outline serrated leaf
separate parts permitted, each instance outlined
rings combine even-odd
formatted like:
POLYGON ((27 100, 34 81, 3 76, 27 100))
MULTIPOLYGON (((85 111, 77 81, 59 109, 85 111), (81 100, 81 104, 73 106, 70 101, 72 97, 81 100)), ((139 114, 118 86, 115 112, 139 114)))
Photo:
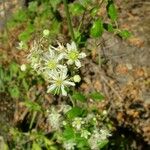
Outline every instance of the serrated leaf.
POLYGON ((86 97, 81 93, 77 92, 73 94, 72 97, 74 100, 85 102, 86 101, 86 97))
POLYGON ((116 21, 118 16, 116 7, 115 6, 113 0, 109 0, 108 2, 107 9, 108 15, 112 21, 116 21))
POLYGON ((78 3, 74 3, 70 5, 70 12, 74 15, 78 15, 82 14, 85 10, 85 8, 80 4, 78 3))
POLYGON ((68 118, 71 119, 75 118, 76 117, 81 116, 83 113, 83 109, 82 109, 78 107, 74 107, 66 113, 68 118))
POLYGON ((90 35, 93 37, 98 37, 102 36, 103 32, 103 23, 101 19, 96 19, 98 20, 94 21, 90 31, 90 35))
POLYGON ((104 100, 104 96, 100 93, 98 92, 94 92, 90 94, 90 98, 91 98, 96 101, 100 101, 104 100))

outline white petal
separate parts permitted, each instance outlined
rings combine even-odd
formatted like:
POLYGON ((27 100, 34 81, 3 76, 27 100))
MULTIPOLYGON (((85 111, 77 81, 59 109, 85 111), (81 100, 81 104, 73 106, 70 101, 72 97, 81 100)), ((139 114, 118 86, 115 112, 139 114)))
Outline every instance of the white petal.
POLYGON ((78 60, 77 61, 76 59, 75 64, 79 69, 81 66, 81 62, 78 60))
POLYGON ((73 63, 73 61, 72 60, 68 60, 67 63, 68 65, 72 65, 73 63))
POLYGON ((64 85, 68 86, 67 85, 75 86, 75 84, 76 83, 65 80, 64 83, 64 85))
POLYGON ((65 88, 62 84, 61 88, 63 97, 64 96, 67 96, 67 91, 66 93, 65 88))
POLYGON ((73 50, 77 50, 77 47, 75 42, 73 41, 71 44, 72 51, 73 50))
POLYGON ((69 51, 73 50, 72 49, 71 45, 67 43, 67 50, 69 51))
POLYGON ((47 93, 48 91, 48 93, 53 91, 56 87, 56 86, 57 85, 53 84, 49 86, 48 87, 47 93))
POLYGON ((67 72, 68 72, 67 68, 64 68, 62 71, 62 77, 61 75, 63 81, 64 80, 67 78, 67 72))
POLYGON ((62 54, 58 55, 57 61, 61 60, 66 57, 66 53, 60 53, 62 54))
POLYGON ((87 55, 83 52, 80 53, 78 58, 85 58, 86 56, 87 55))

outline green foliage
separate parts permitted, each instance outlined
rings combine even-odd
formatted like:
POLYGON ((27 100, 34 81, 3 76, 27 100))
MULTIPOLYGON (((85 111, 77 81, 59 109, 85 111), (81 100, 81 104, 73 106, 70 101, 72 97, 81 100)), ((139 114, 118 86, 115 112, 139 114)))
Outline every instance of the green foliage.
POLYGON ((125 30, 121 30, 121 32, 120 30, 118 34, 124 39, 127 39, 128 38, 132 35, 129 31, 125 30))
POLYGON ((67 116, 69 119, 73 119, 73 118, 81 116, 83 114, 84 110, 79 107, 74 107, 69 111, 67 112, 67 116))
POLYGON ((70 6, 70 11, 72 14, 73 15, 81 15, 85 10, 85 8, 79 3, 72 3, 70 6))
POLYGON ((64 130, 63 134, 63 138, 64 136, 65 140, 74 140, 75 138, 75 133, 73 128, 69 127, 68 127, 64 130))
POLYGON ((107 11, 108 11, 108 15, 112 21, 116 21, 118 16, 117 13, 117 11, 114 3, 113 0, 108 0, 107 11))
POLYGON ((92 98, 94 101, 100 101, 104 100, 104 96, 100 93, 98 92, 94 92, 89 95, 91 99, 92 98))
POLYGON ((86 97, 81 93, 77 92, 75 92, 72 96, 73 99, 78 101, 85 102, 86 101, 86 97))
POLYGON ((103 32, 103 23, 101 19, 96 19, 98 20, 94 21, 90 31, 91 36, 97 38, 95 37, 99 37, 102 36, 103 32))
MULTIPOLYGON (((26 99, 27 91, 28 93, 29 88, 33 86, 32 82, 32 78, 29 78, 34 75, 28 67, 25 72, 21 71, 20 66, 20 65, 15 62, 11 62, 8 66, 9 67, 1 66, 0 67, 0 92, 4 92, 9 93, 12 98, 15 99, 19 99, 21 97, 22 99, 26 99)), ((33 79, 34 80, 38 82, 41 82, 40 78, 39 78, 36 76, 34 76, 33 79)))

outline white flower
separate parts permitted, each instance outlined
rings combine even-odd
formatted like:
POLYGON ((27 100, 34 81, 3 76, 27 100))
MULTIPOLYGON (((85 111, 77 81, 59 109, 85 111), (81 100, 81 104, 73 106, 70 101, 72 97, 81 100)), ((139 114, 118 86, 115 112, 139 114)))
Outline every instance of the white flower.
POLYGON ((67 43, 67 50, 66 54, 67 52, 66 57, 68 59, 67 64, 70 65, 74 64, 75 62, 75 64, 79 69, 81 66, 81 62, 78 60, 83 58, 86 57, 86 54, 82 52, 80 53, 77 49, 77 47, 74 41, 73 43, 72 41, 71 45, 67 43))
POLYGON ((65 69, 58 71, 54 71, 49 74, 50 79, 50 83, 53 83, 49 86, 48 87, 48 91, 46 92, 50 92, 54 91, 56 93, 54 94, 62 93, 62 95, 66 96, 67 94, 66 89, 65 91, 65 87, 70 86, 75 86, 75 83, 70 81, 71 80, 67 79, 68 75, 67 77, 67 69, 65 69))
POLYGON ((89 137, 88 142, 92 150, 99 150, 98 142, 100 141, 100 135, 97 129, 95 129, 92 134, 90 138, 89 137))
POLYGON ((61 116, 53 107, 51 111, 51 112, 48 116, 48 121, 50 124, 53 130, 58 130, 60 127, 61 116))
POLYGON ((27 58, 30 63, 32 68, 39 73, 41 73, 43 71, 43 67, 41 63, 42 58, 41 58, 43 51, 36 41, 34 41, 31 48, 30 53, 27 57, 27 58))
POLYGON ((91 136, 91 133, 90 132, 86 130, 82 130, 81 133, 81 137, 83 137, 87 139, 90 134, 91 136))
POLYGON ((78 130, 80 130, 82 125, 86 123, 85 122, 82 118, 78 117, 76 117, 72 123, 72 126, 78 130))
POLYGON ((20 67, 21 71, 23 71, 23 73, 26 69, 26 65, 24 64, 23 63, 20 67))
POLYGON ((100 138, 101 140, 105 140, 110 136, 112 135, 110 134, 109 130, 105 129, 101 129, 100 132, 100 138))
POLYGON ((93 132, 91 136, 88 141, 89 144, 92 150, 99 150, 99 143, 105 140, 107 140, 107 138, 111 135, 107 129, 101 129, 100 131, 96 128, 93 132))
POLYGON ((81 77, 79 75, 75 75, 73 78, 74 82, 80 83, 79 82, 81 81, 81 77))
POLYGON ((76 143, 72 141, 67 141, 65 142, 64 142, 63 146, 65 149, 66 150, 74 150, 76 148, 74 148, 76 145, 76 143))
POLYGON ((49 49, 49 52, 45 53, 43 57, 44 63, 45 61, 44 68, 42 69, 46 70, 46 69, 50 70, 54 70, 63 68, 64 66, 59 63, 60 61, 63 57, 63 55, 61 54, 57 55, 55 51, 51 49, 49 49))

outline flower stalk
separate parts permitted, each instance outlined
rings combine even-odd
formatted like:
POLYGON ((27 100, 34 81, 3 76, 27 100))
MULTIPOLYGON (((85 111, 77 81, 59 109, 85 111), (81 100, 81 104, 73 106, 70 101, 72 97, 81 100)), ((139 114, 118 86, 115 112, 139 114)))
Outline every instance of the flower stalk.
POLYGON ((68 7, 67 0, 63 0, 64 5, 65 9, 66 17, 67 17, 67 21, 69 29, 71 36, 72 40, 75 41, 75 38, 73 29, 71 21, 71 19, 68 7))

